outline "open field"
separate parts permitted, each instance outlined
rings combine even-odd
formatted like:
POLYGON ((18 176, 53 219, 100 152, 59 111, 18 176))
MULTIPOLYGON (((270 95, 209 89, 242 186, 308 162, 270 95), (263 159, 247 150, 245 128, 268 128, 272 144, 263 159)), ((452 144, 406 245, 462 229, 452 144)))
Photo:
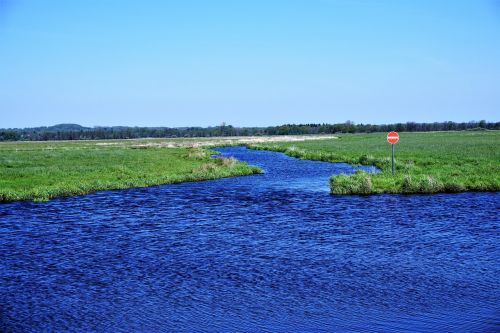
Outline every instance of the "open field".
POLYGON ((330 179, 331 191, 335 194, 406 193, 427 193, 473 191, 500 191, 500 131, 482 132, 456 132, 402 133, 400 141, 396 146, 396 176, 391 176, 390 145, 386 142, 384 133, 331 136, 297 136, 161 139, 85 141, 0 142, 0 201, 27 200, 47 200, 54 197, 89 193, 97 190, 130 188, 189 181, 203 180, 257 173, 259 169, 238 161, 223 159, 211 159, 208 148, 216 146, 245 145, 254 148, 284 152, 291 156, 307 159, 370 165, 375 165, 382 170, 379 174, 368 174, 361 172, 351 175, 338 175, 330 179))
POLYGON ((391 145, 385 140, 386 133, 342 135, 337 140, 325 140, 310 142, 270 143, 252 144, 251 148, 278 151, 297 158, 370 165, 375 165, 382 170, 377 174, 370 174, 359 172, 353 175, 341 175, 330 177, 331 192, 335 194, 405 193, 425 193, 479 191, 500 191, 500 131, 466 131, 457 132, 400 133, 400 141, 395 145, 396 167, 396 176, 391 175, 391 145))
POLYGON ((43 201, 54 197, 89 193, 97 190, 130 188, 188 181, 192 181, 258 173, 260 169, 232 159, 210 159, 210 150, 194 148, 163 148, 135 149, 119 146, 96 146, 92 148, 65 142, 67 143, 35 144, 0 144, 0 201, 29 200, 43 201))
POLYGON ((326 136, 283 136, 277 137, 205 138, 116 140, 96 141, 53 141, 31 142, 0 142, 0 201, 29 200, 47 200, 54 197, 89 193, 97 190, 130 188, 189 181, 203 180, 257 173, 259 169, 238 161, 225 159, 211 159, 208 147, 284 140, 289 141, 322 139, 326 136))

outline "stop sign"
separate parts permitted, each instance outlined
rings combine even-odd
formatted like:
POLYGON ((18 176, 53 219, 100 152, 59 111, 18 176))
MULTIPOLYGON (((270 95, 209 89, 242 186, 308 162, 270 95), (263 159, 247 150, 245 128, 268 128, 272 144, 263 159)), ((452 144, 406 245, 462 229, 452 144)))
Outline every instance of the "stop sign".
POLYGON ((392 131, 388 133, 387 137, 387 141, 392 144, 394 144, 398 142, 399 138, 399 136, 397 132, 392 131))

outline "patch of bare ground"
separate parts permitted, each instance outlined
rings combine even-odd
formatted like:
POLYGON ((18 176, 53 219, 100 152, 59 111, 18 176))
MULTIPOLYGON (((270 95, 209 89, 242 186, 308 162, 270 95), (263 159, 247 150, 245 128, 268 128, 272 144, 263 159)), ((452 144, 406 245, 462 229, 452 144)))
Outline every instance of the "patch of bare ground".
MULTIPOLYGON (((136 149, 161 148, 190 148, 207 147, 226 146, 263 143, 278 142, 291 142, 317 140, 330 139, 337 139, 338 137, 331 135, 285 135, 281 136, 260 136, 238 137, 224 137, 202 138, 171 139, 157 140, 149 142, 139 143, 130 145, 131 148, 136 149)), ((98 143, 100 146, 106 143, 98 143)))

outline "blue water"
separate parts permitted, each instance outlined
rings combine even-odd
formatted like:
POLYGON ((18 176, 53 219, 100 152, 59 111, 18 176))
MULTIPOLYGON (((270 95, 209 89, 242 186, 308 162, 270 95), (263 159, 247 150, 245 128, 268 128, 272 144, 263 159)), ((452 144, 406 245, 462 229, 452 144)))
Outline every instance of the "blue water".
POLYGON ((19 202, 0 205, 0 332, 399 332, 500 332, 500 276, 499 193, 477 193, 422 195, 331 196, 328 192, 327 178, 334 173, 354 171, 350 165, 297 160, 278 153, 233 147, 218 149, 223 153, 262 167, 266 173, 259 175, 118 191, 105 191, 83 196, 56 199, 46 203, 19 202))

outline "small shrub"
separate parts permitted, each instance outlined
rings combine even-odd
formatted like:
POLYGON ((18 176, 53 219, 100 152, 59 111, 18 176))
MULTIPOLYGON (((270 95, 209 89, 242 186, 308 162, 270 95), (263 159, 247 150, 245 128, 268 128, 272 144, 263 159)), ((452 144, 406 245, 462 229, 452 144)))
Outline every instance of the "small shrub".
POLYGON ((413 193, 414 191, 414 187, 413 185, 411 176, 407 175, 404 176, 404 177, 400 188, 402 193, 413 193))
POLYGON ((450 192, 454 193, 458 192, 462 192, 466 190, 466 188, 463 184, 455 183, 445 183, 443 187, 445 191, 446 192, 450 192))
POLYGON ((336 194, 368 194, 373 193, 373 188, 370 176, 369 174, 363 171, 358 171, 351 175, 341 174, 330 178, 330 183, 331 193, 336 194))
POLYGON ((208 157, 208 152, 205 150, 204 150, 197 148, 190 148, 186 156, 189 158, 200 160, 202 160, 208 157))
POLYGON ((400 187, 401 193, 405 193, 409 194, 414 193, 434 193, 439 192, 443 189, 443 185, 432 177, 427 175, 425 175, 418 179, 412 179, 412 177, 406 174, 403 179, 402 183, 400 187))
POLYGON ((435 193, 440 191, 442 187, 442 184, 434 179, 433 177, 429 176, 425 176, 420 180, 419 184, 419 188, 418 188, 420 193, 435 193))
POLYGON ((196 168, 191 172, 196 173, 209 173, 213 172, 218 169, 217 165, 216 165, 212 163, 206 163, 197 168, 196 168))
POLYGON ((292 157, 299 158, 304 158, 304 156, 306 152, 304 150, 300 149, 295 146, 290 146, 292 147, 288 147, 285 151, 286 154, 292 157))
POLYGON ((237 165, 237 160, 233 158, 219 157, 215 158, 209 162, 204 164, 199 167, 192 170, 192 173, 213 173, 219 171, 217 170, 222 170, 222 168, 232 168, 237 165))
POLYGON ((366 173, 364 173, 354 177, 358 177, 358 190, 360 194, 368 194, 372 193, 372 184, 370 176, 366 173))
POLYGON ((236 163, 236 159, 232 158, 218 157, 214 159, 215 163, 219 166, 230 167, 234 166, 236 163))

